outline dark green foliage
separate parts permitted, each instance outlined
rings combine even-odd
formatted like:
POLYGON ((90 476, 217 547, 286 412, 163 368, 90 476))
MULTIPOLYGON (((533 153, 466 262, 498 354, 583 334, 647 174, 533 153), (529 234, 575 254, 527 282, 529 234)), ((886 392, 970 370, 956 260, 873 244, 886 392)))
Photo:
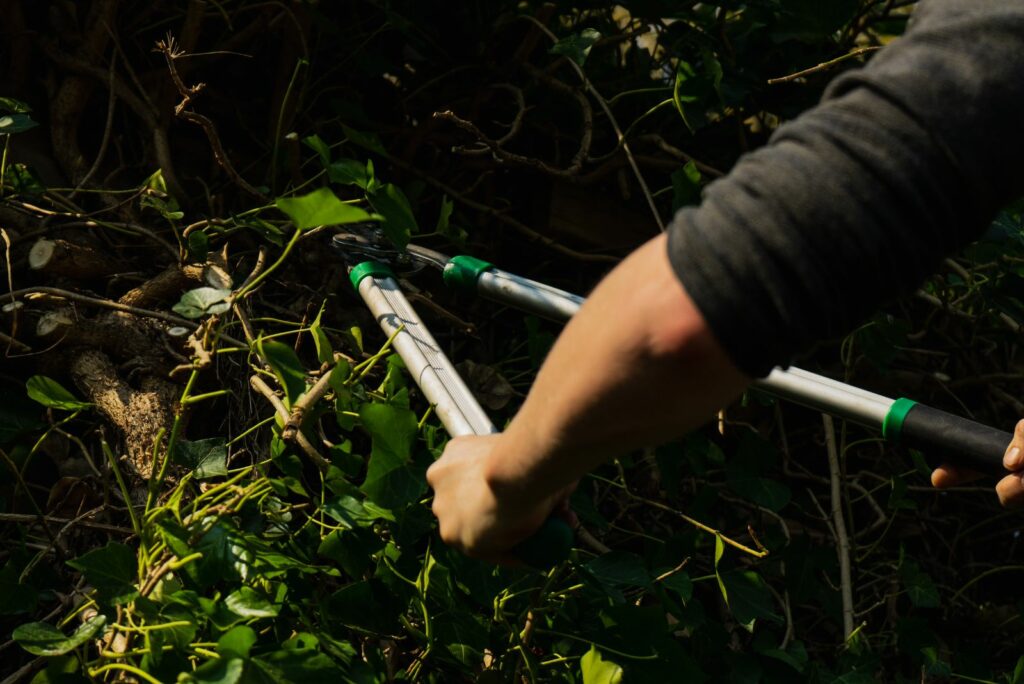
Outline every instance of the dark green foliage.
MULTIPOLYGON (((90 162, 102 140, 109 67, 119 85, 107 162, 76 194, 11 156, 0 170, 0 223, 32 217, 24 236, 91 221, 87 243, 108 246, 126 266, 116 278, 75 283, 25 271, 20 237, 12 237, 12 289, 41 283, 115 301, 138 282, 180 263, 206 267, 203 278, 148 306, 202 325, 185 345, 152 337, 172 353, 155 372, 145 359, 115 357, 123 387, 136 391, 156 378, 179 383, 170 426, 151 426, 152 475, 130 470, 117 429, 68 370, 85 335, 8 365, 0 399, 1 503, 13 517, 1 536, 0 619, 16 643, 3 649, 4 675, 43 655, 37 683, 124 678, 206 682, 687 682, 844 684, 937 681, 1023 682, 1018 519, 999 512, 988 491, 938 494, 927 489, 928 455, 900 453, 855 425, 837 425, 841 497, 834 508, 820 416, 750 394, 713 427, 649 451, 623 455, 581 482, 571 501, 584 529, 570 560, 546 573, 487 565, 447 550, 437 537, 424 472, 444 447, 444 432, 349 288, 341 261, 330 258, 322 233, 336 226, 379 229, 393 245, 422 244, 455 253, 463 250, 573 291, 586 292, 617 256, 648 237, 677 209, 699 203, 703 188, 818 98, 829 77, 860 64, 869 52, 795 78, 775 80, 897 37, 909 16, 904 2, 781 0, 721 3, 489 1, 440 4, 413 0, 269 3, 156 3, 98 25, 96 36, 117 35, 117 60, 97 66, 79 138, 90 162), (153 41, 189 25, 193 44, 176 63, 187 83, 207 82, 188 107, 215 122, 224 150, 214 154, 204 128, 174 117, 177 94, 153 41), (845 634, 836 512, 844 516, 852 570, 852 633, 845 634), (308 402, 303 419, 290 427, 265 395, 252 392, 255 376, 289 412, 308 402), (154 135, 166 129, 174 169, 155 153, 154 135), (223 153, 252 187, 243 189, 218 158, 223 153), (618 135, 625 137, 646 185, 635 177, 618 135)), ((1019 207, 1009 207, 986 235, 921 289, 805 361, 826 374, 1007 425, 1021 415, 1017 322, 1024 320, 1024 228, 1019 207)), ((511 404, 493 413, 498 425, 511 416, 558 332, 548 323, 446 295, 433 275, 404 274, 429 300, 420 311, 451 355, 494 367, 509 382, 511 404)), ((61 71, 61 53, 77 50, 94 4, 9 15, 26 25, 0 47, 7 61, 19 35, 45 38, 48 85, 84 75, 61 71)), ((54 107, 30 108, 0 97, 0 144, 16 149, 54 107)), ((7 319, 3 334, 26 340, 24 319, 7 319)), ((76 317, 99 318, 85 303, 76 303, 76 317)))

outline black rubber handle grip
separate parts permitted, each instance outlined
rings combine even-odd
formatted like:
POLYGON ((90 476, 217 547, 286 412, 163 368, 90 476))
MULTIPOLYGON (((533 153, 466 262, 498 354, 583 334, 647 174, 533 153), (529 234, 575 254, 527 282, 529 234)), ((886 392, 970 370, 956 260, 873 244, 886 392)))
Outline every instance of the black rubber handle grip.
POLYGON ((950 413, 917 403, 909 411, 903 421, 900 443, 925 452, 929 457, 936 456, 945 461, 989 475, 1001 477, 1009 473, 1002 465, 1004 454, 1012 439, 1011 434, 950 413))

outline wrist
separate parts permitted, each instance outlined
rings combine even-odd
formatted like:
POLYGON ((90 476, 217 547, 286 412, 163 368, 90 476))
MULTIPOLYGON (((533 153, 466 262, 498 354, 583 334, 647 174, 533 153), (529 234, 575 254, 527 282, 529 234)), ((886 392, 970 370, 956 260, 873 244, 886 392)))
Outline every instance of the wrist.
POLYGON ((487 461, 484 466, 484 479, 488 486, 499 500, 512 505, 523 505, 550 497, 561 488, 555 486, 545 466, 557 460, 557 451, 552 444, 545 444, 534 431, 522 431, 517 429, 514 420, 487 456, 487 461))

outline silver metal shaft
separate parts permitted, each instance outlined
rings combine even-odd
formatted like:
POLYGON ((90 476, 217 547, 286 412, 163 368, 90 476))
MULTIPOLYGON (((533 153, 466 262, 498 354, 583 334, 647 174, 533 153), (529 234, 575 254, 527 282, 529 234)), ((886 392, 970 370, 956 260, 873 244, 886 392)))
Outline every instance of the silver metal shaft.
MULTIPOLYGON (((894 400, 799 368, 791 367, 787 369, 776 368, 765 378, 754 380, 753 386, 771 395, 871 427, 880 428, 894 400)), ((481 274, 477 282, 479 294, 487 298, 556 321, 565 322, 577 312, 585 299, 565 291, 496 269, 491 269, 481 274)))
POLYGON ((573 316, 585 300, 577 295, 497 269, 491 269, 479 275, 477 286, 479 293, 490 300, 506 304, 541 317, 562 322, 566 321, 573 316))
POLYGON ((488 434, 498 431, 495 427, 392 278, 367 276, 360 281, 358 291, 386 335, 394 338, 392 344, 405 363, 409 372, 435 410, 451 437, 488 434))

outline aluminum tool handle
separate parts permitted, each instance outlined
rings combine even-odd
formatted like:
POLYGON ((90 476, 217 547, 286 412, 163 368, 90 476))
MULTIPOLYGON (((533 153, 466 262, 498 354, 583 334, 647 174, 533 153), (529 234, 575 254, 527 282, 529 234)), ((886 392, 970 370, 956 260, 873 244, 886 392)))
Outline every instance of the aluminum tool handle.
MULTIPOLYGON (((434 407, 446 429, 452 437, 491 434, 497 430, 399 288, 397 283, 381 265, 361 265, 352 270, 353 284, 405 363, 414 380, 434 407)), ((568 557, 573 541, 573 531, 565 520, 550 516, 535 534, 515 547, 512 554, 529 566, 540 569, 548 568, 568 557)))
MULTIPOLYGON (((794 367, 786 369, 776 368, 766 377, 754 380, 752 386, 771 395, 882 431, 887 440, 927 452, 931 455, 994 476, 1006 475, 1001 458, 1013 436, 1009 433, 905 399, 894 399, 794 367)), ((490 263, 466 256, 456 256, 447 262, 444 273, 446 283, 554 321, 568 321, 585 300, 574 294, 494 268, 490 263)))

